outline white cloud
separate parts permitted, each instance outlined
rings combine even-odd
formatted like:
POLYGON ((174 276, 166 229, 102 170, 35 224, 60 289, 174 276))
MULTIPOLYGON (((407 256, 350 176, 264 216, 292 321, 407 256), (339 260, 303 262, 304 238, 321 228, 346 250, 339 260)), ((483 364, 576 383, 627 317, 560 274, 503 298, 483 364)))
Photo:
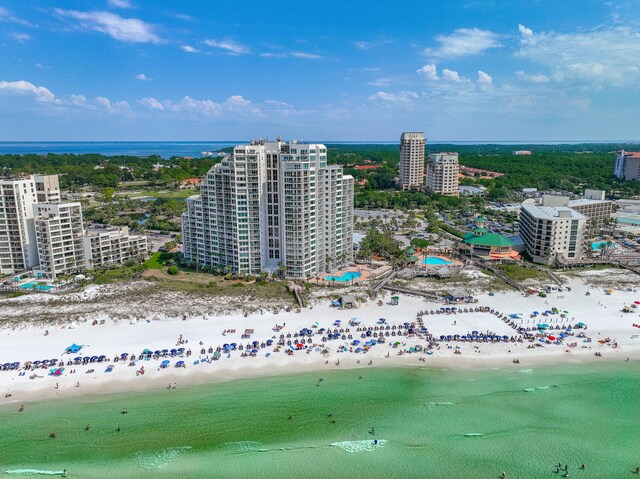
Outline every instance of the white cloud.
MULTIPOLYGON (((550 77, 559 82, 579 83, 593 87, 637 85, 640 80, 640 71, 636 61, 640 56, 640 36, 636 29, 626 26, 617 26, 610 28, 600 28, 586 32, 568 33, 545 32, 537 33, 520 24, 520 47, 514 56, 527 59, 550 69, 550 77)), ((545 83, 545 75, 540 75, 538 83, 545 83)))
POLYGON ((208 46, 221 49, 229 54, 236 55, 240 55, 249 53, 249 49, 247 47, 232 40, 216 40, 208 39, 203 42, 208 46))
POLYGON ((144 73, 141 73, 137 75, 136 74, 135 78, 142 81, 146 81, 151 80, 151 78, 146 76, 144 73))
POLYGON ((412 91, 402 91, 398 93, 390 93, 382 91, 379 91, 374 94, 368 97, 369 101, 376 102, 381 102, 389 104, 396 104, 407 105, 420 96, 417 93, 412 91))
POLYGON ((422 75, 428 80, 434 81, 439 79, 437 73, 437 69, 435 64, 425 64, 424 66, 417 70, 418 74, 422 75))
POLYGON ((442 76, 443 80, 444 80, 457 83, 462 83, 469 82, 469 80, 459 75, 460 74, 456 71, 444 68, 442 71, 442 76))
POLYGON ((42 86, 37 86, 25 80, 21 80, 19 81, 10 82, 4 81, 0 81, 0 91, 4 91, 10 93, 20 95, 34 95, 37 100, 41 102, 54 103, 59 101, 51 91, 42 86))
POLYGON ((157 110, 164 110, 164 107, 161 102, 156 99, 157 98, 150 97, 146 97, 139 100, 139 103, 149 108, 157 110))
POLYGON ((542 74, 526 74, 524 71, 520 70, 516 71, 516 75, 521 79, 528 82, 535 83, 549 83, 550 79, 549 76, 542 74))
POLYGON ((32 35, 25 33, 13 33, 11 36, 17 41, 21 43, 24 43, 29 40, 32 39, 32 35))
POLYGON ((0 6, 0 23, 4 22, 11 23, 15 23, 27 27, 33 27, 37 26, 29 22, 21 19, 12 14, 12 12, 6 8, 0 6))
POLYGON ((133 8, 133 5, 127 0, 108 0, 108 5, 114 8, 118 8, 127 9, 133 8))
POLYGON ((57 8, 53 10, 60 16, 78 21, 78 27, 83 29, 95 31, 106 34, 117 40, 126 42, 139 43, 161 43, 162 39, 155 33, 153 26, 139 19, 133 18, 123 18, 116 14, 110 12, 100 11, 82 12, 73 10, 65 10, 57 8))
POLYGON ((189 45, 181 45, 180 48, 184 51, 188 53, 198 53, 199 51, 199 50, 189 45))
POLYGON ((353 43, 356 48, 364 50, 373 48, 376 44, 371 42, 361 41, 357 41, 353 43))
POLYGON ((290 52, 264 52, 259 54, 260 57, 267 58, 279 58, 277 59, 287 58, 291 57, 301 59, 323 59, 324 57, 320 55, 301 51, 294 51, 290 52))
POLYGON ((436 37, 436 41, 441 45, 437 48, 426 48, 423 53, 436 58, 453 58, 479 54, 489 49, 500 47, 497 34, 487 30, 462 28, 456 30, 449 36, 440 35, 436 37))
POLYGON ((93 100, 95 104, 99 105, 105 110, 110 113, 121 113, 128 112, 130 109, 129 103, 125 101, 113 102, 107 98, 99 96, 93 100))
POLYGON ((137 102, 150 109, 168 112, 192 114, 199 116, 220 116, 224 114, 228 114, 237 115, 243 117, 260 117, 264 116, 259 107, 254 105, 251 101, 246 99, 240 95, 232 95, 221 103, 208 99, 201 100, 186 96, 178 101, 168 100, 161 100, 151 97, 145 97, 137 102))
POLYGON ((321 59, 324 58, 320 55, 315 54, 311 53, 298 51, 295 51, 290 53, 291 56, 295 58, 306 59, 321 59))
POLYGON ((487 85, 491 85, 493 82, 492 76, 482 70, 478 70, 478 78, 477 83, 487 85))

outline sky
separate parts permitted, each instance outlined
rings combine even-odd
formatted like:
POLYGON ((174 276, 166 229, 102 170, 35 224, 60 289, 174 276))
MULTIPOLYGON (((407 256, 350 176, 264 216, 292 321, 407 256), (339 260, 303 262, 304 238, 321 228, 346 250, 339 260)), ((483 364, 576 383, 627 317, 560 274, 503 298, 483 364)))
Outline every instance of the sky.
POLYGON ((423 131, 430 141, 557 141, 640 140, 640 1, 552 0, 404 0, 234 1, 93 0, 89 1, 1 0, 0 5, 0 141, 218 141, 282 136, 286 139, 352 141, 395 141, 403 131, 423 131))

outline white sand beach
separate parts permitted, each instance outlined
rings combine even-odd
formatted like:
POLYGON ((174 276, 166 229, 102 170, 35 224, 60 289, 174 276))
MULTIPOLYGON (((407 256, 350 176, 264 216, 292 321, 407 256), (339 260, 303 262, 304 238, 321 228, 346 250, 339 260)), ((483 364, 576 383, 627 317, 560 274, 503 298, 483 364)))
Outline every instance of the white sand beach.
POLYGON ((47 324, 34 321, 11 322, 12 316, 42 309, 72 313, 113 290, 91 287, 83 293, 76 293, 66 304, 62 298, 43 295, 24 296, 0 301, 0 365, 19 362, 20 369, 0 371, 0 399, 6 403, 20 403, 47 398, 106 393, 225 381, 234 379, 338 368, 361 368, 398 366, 452 368, 526 368, 537 364, 616 360, 640 360, 640 321, 640 305, 625 314, 621 309, 640 301, 639 278, 631 274, 626 285, 616 287, 593 280, 607 278, 607 271, 587 271, 579 277, 569 277, 564 291, 550 294, 545 298, 534 295, 526 296, 514 291, 476 294, 477 304, 455 304, 458 309, 486 306, 496 312, 463 312, 423 315, 424 326, 437 342, 429 353, 410 351, 417 346, 427 348, 428 340, 416 321, 418 312, 454 306, 424 301, 423 297, 400 294, 399 305, 390 305, 388 292, 382 306, 371 300, 354 309, 342 310, 332 307, 327 300, 319 301, 298 313, 294 311, 275 314, 272 309, 245 315, 241 312, 220 314, 221 306, 214 301, 184 305, 184 314, 168 314, 160 308, 138 309, 134 319, 122 319, 121 310, 112 316, 108 309, 72 321, 47 324), (514 337, 514 341, 491 342, 439 340, 440 336, 472 334, 485 334, 514 337), (516 341, 519 327, 535 328, 538 323, 550 324, 545 339, 516 341), (25 362, 46 360, 65 361, 59 376, 50 375, 51 367, 24 370, 25 362), (145 349, 155 352, 179 348, 185 351, 175 355, 137 359, 145 349), (105 355, 106 361, 66 365, 77 357, 88 358, 105 355), (566 333, 566 328, 583 322, 587 329, 574 329, 558 342, 547 337, 566 333), (314 332, 297 351, 298 334, 304 327, 314 332), (497 315, 520 315, 513 328, 497 315), (385 341, 359 351, 380 332, 385 341), (343 330, 338 339, 329 339, 323 330, 343 330), (83 346, 77 354, 63 354, 72 343, 83 346), (227 351, 222 345, 233 343, 251 348, 227 351), (559 313, 543 316, 543 312, 556 308, 559 313), (411 333, 402 323, 416 323, 411 333), (219 359, 213 359, 215 350, 222 347, 219 359), (253 330, 249 338, 241 338, 245 330, 253 330), (276 347, 282 333, 286 345, 276 347), (115 361, 123 352, 128 354, 127 359, 115 361), (370 328, 372 336, 356 330, 370 328), (185 367, 175 367, 177 361, 184 361, 185 367), (162 361, 169 361, 167 368, 161 368, 162 361), (356 317, 358 325, 348 325, 356 317))

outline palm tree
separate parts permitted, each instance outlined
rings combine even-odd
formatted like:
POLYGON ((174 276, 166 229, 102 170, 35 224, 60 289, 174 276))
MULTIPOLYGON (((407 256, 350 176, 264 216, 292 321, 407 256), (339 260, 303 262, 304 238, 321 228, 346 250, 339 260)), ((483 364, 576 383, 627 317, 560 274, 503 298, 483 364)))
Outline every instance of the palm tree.
POLYGON ((281 260, 278 264, 278 270, 279 276, 281 279, 284 278, 286 271, 287 268, 286 267, 282 261, 281 260))
POLYGON ((326 255, 325 260, 325 268, 327 272, 330 272, 331 270, 331 263, 333 260, 333 259, 330 255, 326 255))

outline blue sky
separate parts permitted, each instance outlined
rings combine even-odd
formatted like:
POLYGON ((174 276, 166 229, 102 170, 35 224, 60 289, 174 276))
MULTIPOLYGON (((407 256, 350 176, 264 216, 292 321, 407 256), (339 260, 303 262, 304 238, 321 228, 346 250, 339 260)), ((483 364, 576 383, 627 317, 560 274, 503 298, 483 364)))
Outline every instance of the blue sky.
POLYGON ((267 136, 319 140, 396 140, 403 130, 422 130, 431 140, 488 141, 640 140, 640 3, 636 0, 612 2, 590 0, 344 1, 143 1, 139 0, 45 1, 4 0, 0 5, 0 141, 57 140, 240 140, 267 136))

